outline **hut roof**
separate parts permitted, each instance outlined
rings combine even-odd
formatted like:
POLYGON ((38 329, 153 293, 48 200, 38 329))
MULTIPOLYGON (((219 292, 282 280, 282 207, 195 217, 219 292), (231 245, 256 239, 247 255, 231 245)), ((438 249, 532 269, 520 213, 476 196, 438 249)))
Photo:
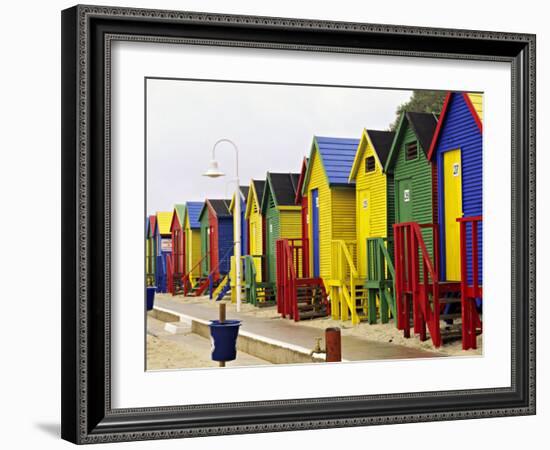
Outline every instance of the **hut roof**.
POLYGON ((304 156, 302 163, 301 170, 299 178, 298 183, 295 199, 295 204, 300 204, 302 199, 302 191, 305 180, 306 174, 309 161, 309 158, 305 157, 304 156))
POLYGON ((361 138, 349 176, 349 182, 353 181, 356 179, 364 153, 370 143, 381 165, 383 170, 387 161, 394 138, 395 134, 396 133, 388 131, 370 130, 364 129, 361 138))
POLYGON ((174 212, 175 212, 181 226, 182 224, 183 226, 183 220, 185 217, 185 203, 176 203, 174 206, 174 212))
POLYGON ((324 166, 327 177, 330 185, 346 185, 350 184, 348 180, 349 174, 351 170, 359 142, 359 139, 326 137, 316 136, 315 141, 324 166))
POLYGON ((153 236, 155 230, 156 222, 156 216, 154 215, 149 215, 147 219, 147 223, 146 236, 149 237, 153 236))
POLYGON ((172 217, 172 212, 157 212, 156 215, 157 220, 156 221, 157 226, 158 230, 158 233, 162 235, 170 234, 170 228, 172 217))
POLYGON ((393 140, 395 136, 395 132, 388 131, 370 130, 366 130, 371 141, 374 149, 382 166, 385 166, 391 147, 393 140))
POLYGON ((266 181, 264 180, 252 180, 252 184, 254 185, 254 189, 257 195, 258 204, 261 204, 266 181))
POLYGON ((191 229, 196 229, 200 228, 200 223, 199 218, 201 210, 204 204, 204 202, 191 201, 186 203, 186 209, 191 229))
POLYGON ((396 158, 401 140, 408 123, 411 127, 421 145, 423 152, 428 156, 429 151, 433 137, 437 127, 438 121, 437 116, 432 113, 404 112, 401 115, 386 163, 384 169, 387 172, 391 167, 396 158))
POLYGON ((218 218, 231 217, 232 215, 229 208, 232 199, 207 199, 207 204, 208 202, 218 218))
POLYGON ((266 177, 268 185, 268 189, 266 189, 264 193, 264 200, 262 200, 262 209, 264 209, 264 203, 266 200, 268 190, 272 193, 276 206, 295 206, 295 200, 297 187, 298 185, 299 173, 274 173, 268 172, 266 177))
MULTIPOLYGON (((328 182, 330 186, 347 186, 355 184, 355 182, 350 182, 349 177, 360 140, 353 138, 342 138, 314 136, 309 161, 311 161, 315 151, 317 151, 322 163, 328 182)), ((304 192, 311 176, 311 170, 312 164, 308 164, 306 175, 302 190, 304 192)))
MULTIPOLYGON (((249 190, 249 186, 246 186, 242 185, 241 187, 240 185, 241 199, 244 200, 246 202, 248 195, 249 190)), ((230 209, 231 212, 233 212, 234 204, 235 194, 233 194, 232 197, 229 209, 230 209)))
MULTIPOLYGON (((432 159, 435 151, 441 130, 446 119, 449 108, 449 104, 455 95, 462 95, 462 96, 472 115, 480 131, 482 130, 482 124, 480 115, 478 110, 472 101, 472 96, 477 98, 476 94, 448 92, 446 96, 438 122, 437 127, 433 135, 427 155, 430 160, 432 159)), ((477 108, 481 108, 480 104, 477 108)))
POLYGON ((406 115, 426 155, 428 154, 432 139, 436 129, 438 121, 434 114, 430 113, 407 112, 406 115))

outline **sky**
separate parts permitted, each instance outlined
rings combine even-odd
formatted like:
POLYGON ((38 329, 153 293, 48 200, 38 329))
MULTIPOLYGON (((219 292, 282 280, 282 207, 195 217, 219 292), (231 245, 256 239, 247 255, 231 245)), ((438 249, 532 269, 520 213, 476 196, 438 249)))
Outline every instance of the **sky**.
POLYGON ((239 148, 239 177, 241 185, 248 185, 251 179, 265 179, 265 172, 300 172, 303 157, 309 155, 313 136, 360 138, 363 128, 386 130, 394 119, 397 107, 411 98, 412 91, 354 88, 276 85, 201 81, 148 79, 146 93, 147 147, 147 215, 160 211, 171 211, 174 204, 189 201, 202 201, 206 198, 230 198, 235 189, 235 153, 229 144, 220 144, 216 150, 216 159, 226 176, 215 179, 202 176, 208 167, 214 143, 221 138, 231 139, 239 148))

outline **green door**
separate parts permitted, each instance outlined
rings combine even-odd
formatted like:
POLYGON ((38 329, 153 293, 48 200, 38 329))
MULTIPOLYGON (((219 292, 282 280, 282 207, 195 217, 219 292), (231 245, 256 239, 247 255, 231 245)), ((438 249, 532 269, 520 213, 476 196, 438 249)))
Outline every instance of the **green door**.
POLYGON ((204 257, 201 264, 201 276, 207 276, 209 272, 209 245, 208 226, 201 226, 201 258, 204 257))
POLYGON ((409 222, 413 221, 412 198, 412 183, 411 179, 398 180, 397 199, 397 203, 398 207, 397 212, 397 223, 409 222))
POLYGON ((276 281, 276 241, 279 237, 280 233, 279 215, 276 208, 270 208, 266 215, 266 251, 267 273, 267 281, 273 283, 276 281))

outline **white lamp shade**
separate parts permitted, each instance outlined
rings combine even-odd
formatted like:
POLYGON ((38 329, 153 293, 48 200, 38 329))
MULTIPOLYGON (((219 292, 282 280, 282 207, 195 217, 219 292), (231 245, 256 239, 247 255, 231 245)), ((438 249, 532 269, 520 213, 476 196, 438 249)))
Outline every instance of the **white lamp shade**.
POLYGON ((210 161, 208 170, 202 175, 213 178, 223 176, 226 174, 222 172, 219 169, 217 160, 212 159, 210 161))

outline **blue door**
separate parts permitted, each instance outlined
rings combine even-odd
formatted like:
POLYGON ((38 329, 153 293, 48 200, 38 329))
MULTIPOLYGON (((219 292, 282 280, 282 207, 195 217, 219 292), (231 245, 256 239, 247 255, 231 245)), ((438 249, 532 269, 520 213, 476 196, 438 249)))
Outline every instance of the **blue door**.
POLYGON ((318 189, 311 190, 312 214, 312 228, 313 250, 313 271, 314 277, 318 278, 320 275, 320 259, 319 236, 319 206, 318 189))

